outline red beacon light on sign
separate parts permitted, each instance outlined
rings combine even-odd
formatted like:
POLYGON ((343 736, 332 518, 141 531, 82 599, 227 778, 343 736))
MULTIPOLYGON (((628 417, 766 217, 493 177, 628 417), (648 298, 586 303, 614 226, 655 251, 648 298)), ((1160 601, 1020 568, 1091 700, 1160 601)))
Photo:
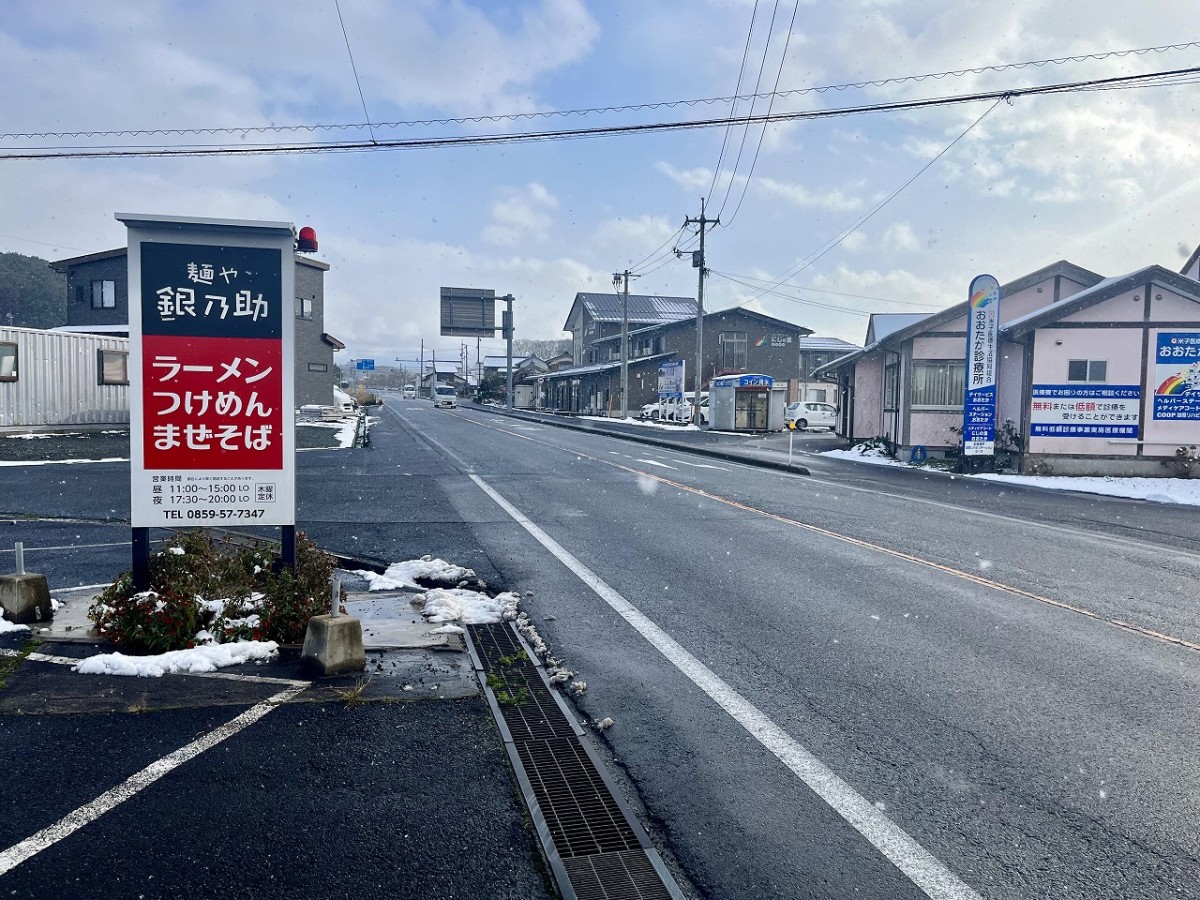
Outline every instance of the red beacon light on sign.
POLYGON ((312 227, 306 226, 299 230, 298 236, 296 242, 296 250, 299 252, 315 252, 319 249, 315 230, 312 227))

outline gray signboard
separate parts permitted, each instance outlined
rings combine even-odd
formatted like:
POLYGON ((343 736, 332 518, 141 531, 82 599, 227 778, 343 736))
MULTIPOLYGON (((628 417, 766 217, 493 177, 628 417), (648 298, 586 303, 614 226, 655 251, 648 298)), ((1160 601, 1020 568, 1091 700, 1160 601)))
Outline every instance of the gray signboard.
POLYGON ((441 336, 494 337, 496 332, 495 291, 488 289, 440 287, 440 312, 441 336))

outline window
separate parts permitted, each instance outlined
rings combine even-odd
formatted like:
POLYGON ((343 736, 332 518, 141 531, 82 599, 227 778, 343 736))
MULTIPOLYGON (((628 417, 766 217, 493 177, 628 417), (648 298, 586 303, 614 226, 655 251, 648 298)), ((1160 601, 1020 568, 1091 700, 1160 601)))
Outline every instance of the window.
POLYGON ((308 371, 313 372, 318 372, 323 373, 328 371, 328 367, 327 364, 311 362, 307 364, 308 371))
POLYGON ((310 320, 313 318, 313 302, 311 298, 295 297, 295 318, 310 320))
POLYGON ((815 352, 808 354, 807 369, 808 377, 812 377, 812 373, 818 368, 833 360, 835 357, 832 352, 815 352))
POLYGON ((91 306, 95 309, 104 309, 115 308, 115 282, 110 280, 92 280, 91 285, 91 306))
POLYGON ((822 403, 827 402, 827 389, 809 389, 809 401, 822 402, 822 403))
POLYGON ((1105 383, 1107 379, 1107 360, 1068 360, 1067 382, 1105 383))
POLYGON ((916 408, 961 409, 963 404, 965 385, 965 363, 954 361, 923 361, 914 363, 912 369, 911 406, 916 408))
POLYGON ((747 332, 721 332, 718 337, 721 353, 721 367, 725 369, 745 369, 747 364, 747 332))
POLYGON ((18 348, 16 343, 0 342, 0 382, 12 382, 18 380, 18 348))
POLYGON ((125 385, 129 384, 128 371, 128 352, 103 349, 98 351, 99 385, 125 385))
POLYGON ((884 376, 884 409, 890 411, 898 410, 899 403, 899 362, 892 362, 885 365, 884 376))

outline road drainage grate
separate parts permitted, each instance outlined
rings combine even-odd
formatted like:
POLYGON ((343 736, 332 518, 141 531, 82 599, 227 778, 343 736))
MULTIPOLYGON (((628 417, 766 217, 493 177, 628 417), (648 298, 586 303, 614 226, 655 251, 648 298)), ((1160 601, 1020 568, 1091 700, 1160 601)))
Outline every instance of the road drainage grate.
POLYGON ((566 900, 600 898, 606 900, 682 900, 683 895, 595 757, 572 713, 549 683, 543 669, 512 624, 468 625, 469 647, 479 680, 483 685, 559 889, 566 900))

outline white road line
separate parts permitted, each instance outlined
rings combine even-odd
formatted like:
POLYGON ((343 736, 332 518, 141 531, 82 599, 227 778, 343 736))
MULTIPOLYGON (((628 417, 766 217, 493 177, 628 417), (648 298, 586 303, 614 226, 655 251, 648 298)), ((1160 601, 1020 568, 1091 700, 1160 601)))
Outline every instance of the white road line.
POLYGON ((721 466, 688 462, 680 459, 673 458, 672 462, 682 465, 694 468, 718 470, 723 471, 730 471, 729 469, 721 466))
POLYGON ((223 725, 174 752, 156 761, 115 787, 51 825, 26 839, 0 852, 0 876, 72 834, 135 795, 176 768, 241 731, 301 692, 305 687, 290 687, 249 709, 223 725))
POLYGON ((864 837, 932 900, 982 900, 981 896, 769 718, 642 613, 474 473, 468 476, 520 525, 619 614, 648 641, 864 837))
POLYGON ((656 466, 674 471, 678 471, 674 467, 654 460, 646 459, 639 459, 635 461, 645 464, 656 466))

